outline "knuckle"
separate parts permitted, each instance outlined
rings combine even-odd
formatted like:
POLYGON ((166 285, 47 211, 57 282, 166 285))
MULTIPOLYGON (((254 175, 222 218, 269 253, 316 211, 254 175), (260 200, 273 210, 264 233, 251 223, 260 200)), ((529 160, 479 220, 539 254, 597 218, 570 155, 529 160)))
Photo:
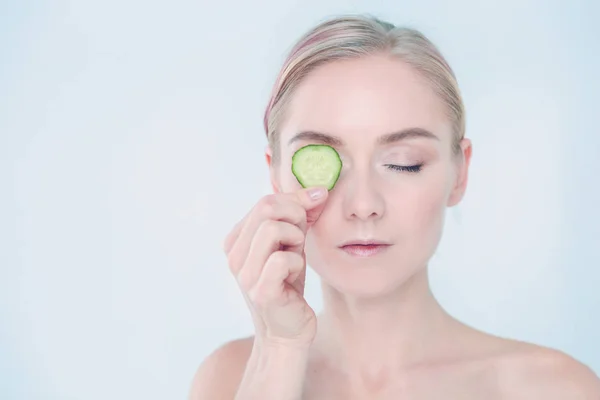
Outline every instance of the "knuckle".
POLYGON ((303 230, 299 227, 294 225, 294 233, 295 237, 294 239, 300 243, 303 243, 305 239, 305 234, 303 230))
POLYGON ((273 205, 277 204, 278 200, 277 197, 278 197, 277 195, 272 193, 273 194, 268 194, 264 196, 263 197, 263 202, 267 203, 265 204, 273 205))
POLYGON ((308 221, 307 214, 305 210, 303 209, 298 209, 298 214, 297 219, 300 227, 305 227, 308 221))
POLYGON ((303 230, 303 228, 306 224, 307 220, 307 214, 305 210, 297 204, 293 203, 288 207, 286 209, 286 217, 290 223, 297 227, 301 230, 303 230))
POLYGON ((289 224, 286 227, 285 237, 281 239, 285 240, 285 244, 297 246, 299 245, 303 245, 305 241, 305 235, 303 231, 296 225, 289 224))
POLYGON ((304 263, 304 257, 300 254, 294 252, 292 255, 291 263, 292 263, 295 265, 303 265, 304 263))
POLYGON ((257 290, 253 289, 246 291, 246 294, 248 298, 253 304, 257 304, 259 296, 258 295, 257 290))
POLYGON ((306 220, 306 209, 300 205, 296 203, 293 203, 293 212, 296 217, 297 218, 301 220, 306 220))
POLYGON ((268 263, 275 267, 279 267, 284 266, 288 264, 290 260, 290 254, 292 253, 285 251, 275 251, 269 256, 268 263))
POLYGON ((302 266, 304 264, 304 260, 302 256, 299 254, 295 252, 288 252, 290 253, 287 260, 288 261, 288 265, 291 269, 295 269, 302 266))
POLYGON ((256 306, 260 308, 264 308, 269 302, 269 300, 262 289, 258 286, 248 291, 247 295, 249 300, 256 306))
POLYGON ((279 237, 281 234, 282 228, 281 223, 273 220, 266 220, 261 223, 260 229, 261 231, 261 235, 266 236, 264 237, 274 238, 279 237))
POLYGON ((304 260, 302 256, 296 252, 288 251, 277 251, 272 253, 268 261, 271 267, 275 269, 296 267, 303 265, 304 260))
POLYGON ((277 203, 276 196, 272 194, 262 197, 257 206, 257 211, 260 217, 264 218, 268 218, 273 214, 275 207, 277 203))
POLYGON ((233 272, 238 271, 241 267, 242 262, 241 258, 236 251, 231 251, 231 252, 227 254, 227 261, 231 271, 233 272))

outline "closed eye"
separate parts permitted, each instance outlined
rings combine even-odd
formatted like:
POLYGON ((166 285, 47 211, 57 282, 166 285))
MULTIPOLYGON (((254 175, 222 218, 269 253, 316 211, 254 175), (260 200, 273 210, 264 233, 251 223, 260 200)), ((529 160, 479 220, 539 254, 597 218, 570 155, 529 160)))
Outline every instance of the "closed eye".
POLYGON ((423 164, 414 165, 408 166, 389 164, 385 164, 385 167, 392 170, 400 172, 410 172, 415 173, 420 172, 421 168, 422 168, 423 164))

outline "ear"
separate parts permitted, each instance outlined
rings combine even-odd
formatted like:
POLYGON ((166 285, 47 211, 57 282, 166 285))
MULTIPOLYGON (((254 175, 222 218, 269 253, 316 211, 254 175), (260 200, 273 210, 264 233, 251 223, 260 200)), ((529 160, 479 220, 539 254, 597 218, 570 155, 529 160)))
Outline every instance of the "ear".
POLYGON ((448 207, 452 207, 456 205, 461 201, 465 194, 468 181, 468 175, 472 152, 472 142, 468 139, 465 138, 461 140, 460 146, 461 150, 460 159, 457 164, 456 179, 454 183, 447 203, 448 207))
POLYGON ((272 149, 269 144, 265 149, 265 157, 269 171, 270 177, 270 182, 274 193, 278 193, 281 191, 277 182, 278 182, 276 168, 273 164, 273 153, 272 149))

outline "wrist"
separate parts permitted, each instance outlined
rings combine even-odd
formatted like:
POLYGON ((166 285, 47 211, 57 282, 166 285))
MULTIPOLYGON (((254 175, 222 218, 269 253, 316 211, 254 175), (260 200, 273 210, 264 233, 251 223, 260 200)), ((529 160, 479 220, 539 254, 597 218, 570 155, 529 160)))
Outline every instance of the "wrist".
POLYGON ((308 351, 312 344, 312 340, 302 340, 288 339, 276 338, 260 337, 255 339, 254 344, 258 347, 264 349, 268 351, 272 351, 276 353, 291 353, 289 354, 298 353, 303 353, 308 351))
POLYGON ((266 341, 254 338, 255 340, 250 358, 246 367, 246 371, 235 400, 257 399, 284 400, 296 400, 302 397, 305 375, 308 362, 308 346, 294 342, 278 342, 266 341))
POLYGON ((254 341, 253 352, 260 369, 269 369, 273 367, 285 366, 290 367, 297 366, 299 370, 304 367, 308 359, 309 349, 310 345, 305 343, 299 342, 277 341, 259 339, 254 341))
POLYGON ((294 349, 305 350, 309 348, 315 340, 316 330, 309 327, 307 327, 300 332, 293 334, 290 333, 282 335, 281 332, 276 332, 266 327, 256 332, 255 338, 255 342, 271 347, 288 349, 294 349))

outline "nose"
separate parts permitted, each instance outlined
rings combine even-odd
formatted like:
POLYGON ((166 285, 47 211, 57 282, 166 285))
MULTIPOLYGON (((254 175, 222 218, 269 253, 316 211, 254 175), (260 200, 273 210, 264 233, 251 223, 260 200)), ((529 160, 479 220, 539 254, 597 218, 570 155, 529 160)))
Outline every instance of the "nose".
POLYGON ((385 209, 385 202, 377 182, 377 178, 372 175, 370 171, 354 171, 345 176, 344 191, 343 207, 345 216, 349 219, 368 220, 374 220, 382 217, 385 209))

